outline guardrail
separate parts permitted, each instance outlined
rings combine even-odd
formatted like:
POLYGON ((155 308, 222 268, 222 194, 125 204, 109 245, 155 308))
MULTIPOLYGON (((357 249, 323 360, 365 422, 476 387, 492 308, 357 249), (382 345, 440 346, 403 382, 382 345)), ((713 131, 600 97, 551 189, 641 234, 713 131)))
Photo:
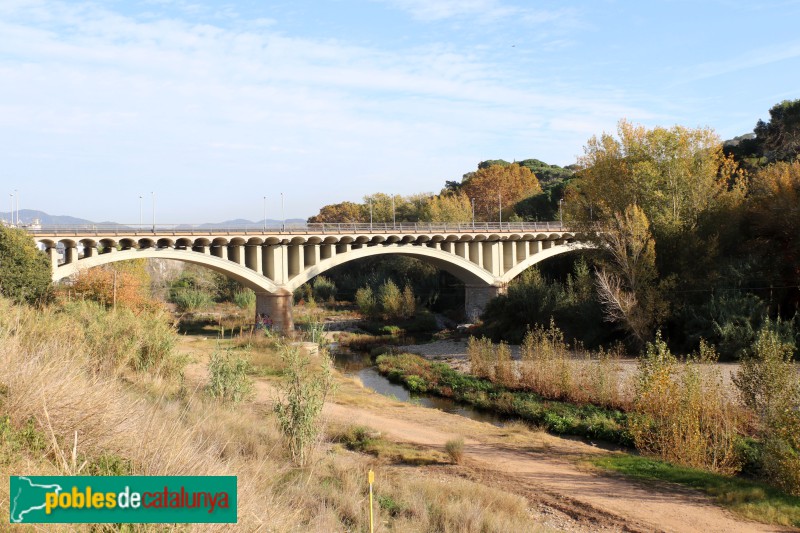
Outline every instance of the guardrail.
POLYGON ((571 231, 559 221, 547 222, 489 222, 445 223, 426 222, 404 223, 325 223, 291 224, 264 227, 258 224, 229 226, 209 224, 196 225, 188 224, 160 224, 156 225, 122 224, 49 225, 33 228, 23 228, 35 235, 74 235, 99 234, 111 235, 130 234, 139 235, 172 234, 204 235, 242 233, 247 235, 264 234, 306 234, 355 233, 400 233, 447 232, 464 233, 558 231, 571 231))

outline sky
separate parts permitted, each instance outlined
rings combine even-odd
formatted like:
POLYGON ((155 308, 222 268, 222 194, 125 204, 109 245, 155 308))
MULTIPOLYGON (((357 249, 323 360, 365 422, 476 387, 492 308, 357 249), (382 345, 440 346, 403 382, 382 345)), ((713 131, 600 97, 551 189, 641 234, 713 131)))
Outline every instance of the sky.
POLYGON ((614 131, 620 118, 651 126, 713 127, 723 140, 752 131, 758 119, 769 119, 769 108, 782 100, 800 98, 800 0, 635 0, 537 1, 471 0, 226 0, 1 0, 0 17, 0 199, 18 191, 20 207, 100 221, 138 223, 141 201, 145 220, 151 217, 154 196, 158 223, 194 223, 263 218, 265 195, 267 218, 307 218, 325 204, 358 200, 369 193, 407 194, 439 191, 447 180, 459 180, 482 160, 535 158, 558 165, 574 164, 591 136, 614 131))

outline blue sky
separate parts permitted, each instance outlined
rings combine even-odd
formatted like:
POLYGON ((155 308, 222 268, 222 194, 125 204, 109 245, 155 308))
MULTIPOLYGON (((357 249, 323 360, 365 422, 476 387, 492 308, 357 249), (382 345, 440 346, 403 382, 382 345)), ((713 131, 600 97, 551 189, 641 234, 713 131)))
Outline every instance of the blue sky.
POLYGON ((748 1, 662 1, 508 2, 501 0, 393 0, 351 1, 71 0, 1 0, 0 15, 0 194, 20 190, 21 207, 97 220, 138 221, 140 196, 156 192, 160 222, 207 222, 234 218, 261 219, 265 194, 269 218, 280 218, 280 191, 285 193, 286 217, 308 217, 325 204, 379 192, 403 194, 439 190, 446 180, 458 179, 482 160, 535 158, 562 165, 574 163, 590 136, 613 130, 621 117, 648 125, 711 126, 724 139, 748 132, 780 100, 800 98, 800 0, 748 1))

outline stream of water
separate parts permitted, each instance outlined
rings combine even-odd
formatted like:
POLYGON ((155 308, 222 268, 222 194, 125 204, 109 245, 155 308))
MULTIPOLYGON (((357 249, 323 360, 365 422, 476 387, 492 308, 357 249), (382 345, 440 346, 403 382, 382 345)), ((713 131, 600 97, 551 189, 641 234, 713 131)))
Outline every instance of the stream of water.
POLYGON ((358 378, 364 386, 380 394, 402 401, 455 414, 478 421, 490 423, 497 426, 501 426, 511 418, 479 410, 452 400, 432 395, 412 393, 401 385, 393 383, 379 373, 369 355, 349 351, 339 348, 333 348, 334 366, 345 375, 358 378))

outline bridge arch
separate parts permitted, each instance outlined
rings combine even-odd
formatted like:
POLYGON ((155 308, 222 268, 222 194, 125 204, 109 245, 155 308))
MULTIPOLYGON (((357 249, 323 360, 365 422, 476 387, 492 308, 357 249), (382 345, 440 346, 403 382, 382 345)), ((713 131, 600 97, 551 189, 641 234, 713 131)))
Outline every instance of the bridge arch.
POLYGON ((359 259, 387 254, 400 255, 419 259, 451 274, 467 285, 490 286, 496 282, 495 278, 488 272, 474 263, 462 257, 437 249, 425 246, 403 245, 376 245, 351 250, 345 254, 338 254, 304 270, 291 279, 285 286, 289 291, 293 291, 315 277, 334 267, 359 259))
POLYGON ((154 258, 176 260, 204 266, 233 279, 258 293, 278 293, 281 289, 274 282, 249 268, 229 260, 191 250, 167 249, 157 249, 149 247, 137 250, 133 249, 104 253, 91 257, 87 257, 74 262, 60 266, 54 269, 53 280, 58 281, 73 275, 86 268, 91 268, 125 260, 154 258))
POLYGON ((500 279, 503 284, 509 283, 527 269, 536 264, 554 256, 579 250, 586 249, 593 249, 593 246, 584 242, 572 242, 559 245, 541 251, 531 256, 527 259, 522 261, 503 274, 500 279))

